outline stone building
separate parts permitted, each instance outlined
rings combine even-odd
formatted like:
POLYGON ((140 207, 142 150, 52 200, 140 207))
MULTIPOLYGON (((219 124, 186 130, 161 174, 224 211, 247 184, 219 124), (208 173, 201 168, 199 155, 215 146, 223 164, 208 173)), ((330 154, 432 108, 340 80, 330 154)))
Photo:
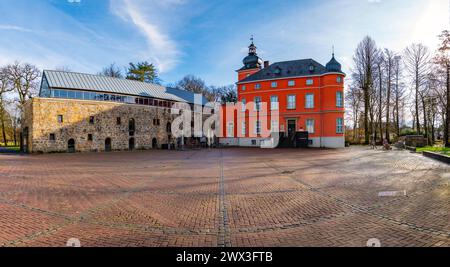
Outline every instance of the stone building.
MULTIPOLYGON (((22 140, 22 148, 24 152, 35 153, 104 151, 147 149, 166 147, 170 144, 173 148, 178 141, 171 135, 171 124, 177 115, 172 115, 170 108, 177 103, 183 103, 193 106, 195 101, 193 93, 182 90, 129 80, 86 74, 56 71, 44 71, 39 96, 32 99, 26 105, 24 113, 22 140)), ((202 105, 207 102, 203 96, 200 100, 202 105)), ((184 139, 185 142, 193 141, 184 139)))

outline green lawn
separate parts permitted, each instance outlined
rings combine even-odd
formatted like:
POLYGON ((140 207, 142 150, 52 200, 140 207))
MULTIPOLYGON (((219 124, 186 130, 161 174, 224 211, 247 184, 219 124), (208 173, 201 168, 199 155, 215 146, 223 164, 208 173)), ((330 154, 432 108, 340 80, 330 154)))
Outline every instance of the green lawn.
POLYGON ((418 148, 416 148, 416 152, 421 152, 426 151, 440 153, 447 155, 450 155, 450 148, 440 147, 432 146, 434 147, 429 146, 428 147, 418 148))

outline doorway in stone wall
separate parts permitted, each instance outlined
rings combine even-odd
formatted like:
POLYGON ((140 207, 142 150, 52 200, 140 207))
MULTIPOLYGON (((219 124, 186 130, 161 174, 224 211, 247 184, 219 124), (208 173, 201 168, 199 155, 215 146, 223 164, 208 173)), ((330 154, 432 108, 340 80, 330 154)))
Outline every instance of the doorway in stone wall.
POLYGON ((75 148, 75 141, 74 139, 70 139, 68 142, 68 153, 75 153, 76 149, 75 148))
POLYGON ((152 147, 153 149, 157 149, 158 147, 158 143, 156 138, 153 138, 152 141, 152 147))
POLYGON ((106 152, 110 152, 112 149, 111 142, 111 138, 106 138, 105 141, 105 150, 106 152))
POLYGON ((130 138, 129 141, 129 150, 131 151, 135 149, 135 140, 134 138, 130 138))

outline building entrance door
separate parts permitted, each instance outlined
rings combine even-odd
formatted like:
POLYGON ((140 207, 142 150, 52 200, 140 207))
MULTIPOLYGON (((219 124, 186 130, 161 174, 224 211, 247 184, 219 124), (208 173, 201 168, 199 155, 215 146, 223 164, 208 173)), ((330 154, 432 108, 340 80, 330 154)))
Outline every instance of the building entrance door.
POLYGON ((131 151, 135 149, 135 140, 134 138, 130 138, 129 141, 129 150, 131 151))
POLYGON ((296 147, 295 141, 296 133, 296 121, 295 119, 291 119, 287 121, 287 131, 286 146, 291 148, 296 147))
POLYGON ((290 139, 294 137, 296 133, 296 120, 288 120, 288 136, 290 139))
POLYGON ((29 152, 29 148, 28 139, 29 135, 28 131, 28 127, 24 129, 21 137, 22 143, 22 152, 27 153, 29 152))
POLYGON ((105 143, 105 150, 106 152, 110 152, 111 150, 111 140, 110 138, 106 138, 105 143))
POLYGON ((75 148, 75 141, 74 139, 70 139, 68 142, 68 153, 75 153, 76 149, 75 148))

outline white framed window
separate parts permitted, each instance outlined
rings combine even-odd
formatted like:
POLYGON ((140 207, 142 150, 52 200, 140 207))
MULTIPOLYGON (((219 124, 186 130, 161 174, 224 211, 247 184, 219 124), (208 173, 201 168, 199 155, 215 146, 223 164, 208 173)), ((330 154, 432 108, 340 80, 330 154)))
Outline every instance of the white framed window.
POLYGON ((312 79, 307 79, 306 81, 306 85, 313 85, 314 84, 314 80, 312 79))
POLYGON ((314 130, 315 126, 314 128, 315 124, 315 121, 312 119, 307 119, 306 122, 306 128, 309 134, 310 133, 314 133, 315 129, 314 130))
POLYGON ((241 111, 244 112, 246 111, 246 100, 244 97, 241 101, 241 111))
POLYGON ((337 92, 336 93, 336 106, 339 107, 343 107, 343 92, 339 91, 337 92))
POLYGON ((344 122, 343 118, 337 118, 336 121, 336 133, 341 134, 345 133, 344 132, 344 122))
POLYGON ((256 111, 260 111, 261 109, 261 97, 258 96, 254 98, 254 110, 256 111))
POLYGON ((293 87, 291 86, 295 86, 295 81, 294 80, 290 80, 289 82, 288 80, 288 86, 293 87))
POLYGON ((234 123, 232 122, 228 122, 227 129, 227 137, 234 137, 234 123))
POLYGON ((258 84, 255 84, 254 88, 256 89, 260 89, 261 88, 261 84, 257 83, 258 84))
POLYGON ((254 133, 258 135, 261 134, 261 121, 257 120, 258 121, 255 121, 254 133))
POLYGON ((246 86, 244 84, 242 87, 242 91, 245 91, 246 90, 246 86))
POLYGON ((279 132, 279 121, 276 119, 272 119, 271 122, 271 131, 274 132, 279 132))
POLYGON ((279 101, 278 96, 271 96, 271 110, 278 110, 279 106, 279 101))
POLYGON ((342 77, 338 76, 336 79, 337 84, 338 83, 342 83, 342 77))
POLYGON ((287 109, 295 109, 296 107, 296 95, 288 95, 287 104, 287 109))
POLYGON ((246 122, 244 122, 246 121, 242 122, 241 133, 244 137, 246 134, 246 122))
POLYGON ((314 108, 314 94, 306 94, 305 99, 305 108, 314 108))
POLYGON ((278 83, 276 82, 271 82, 271 87, 273 88, 277 88, 278 87, 278 83))

